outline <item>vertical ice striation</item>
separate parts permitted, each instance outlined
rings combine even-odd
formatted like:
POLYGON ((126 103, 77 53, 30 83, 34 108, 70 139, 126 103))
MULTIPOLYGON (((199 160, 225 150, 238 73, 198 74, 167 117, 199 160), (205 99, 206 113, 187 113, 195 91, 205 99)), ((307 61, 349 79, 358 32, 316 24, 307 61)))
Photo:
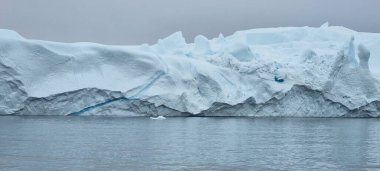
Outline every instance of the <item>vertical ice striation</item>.
POLYGON ((370 56, 370 52, 364 45, 360 44, 358 47, 358 51, 359 51, 358 55, 360 62, 359 62, 361 67, 364 69, 369 70, 369 64, 368 64, 370 56))
POLYGON ((355 38, 356 37, 352 36, 350 42, 349 40, 347 51, 345 52, 348 58, 346 58, 351 67, 357 67, 357 65, 358 65, 355 57, 356 55, 355 47, 354 40, 355 42, 355 38))

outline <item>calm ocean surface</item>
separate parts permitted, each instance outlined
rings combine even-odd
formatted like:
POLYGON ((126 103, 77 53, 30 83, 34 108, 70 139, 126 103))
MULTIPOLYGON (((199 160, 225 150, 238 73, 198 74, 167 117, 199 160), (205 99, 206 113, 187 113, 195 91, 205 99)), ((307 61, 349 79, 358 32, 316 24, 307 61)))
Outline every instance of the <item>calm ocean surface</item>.
POLYGON ((170 118, 164 120, 152 120, 148 118, 92 117, 13 116, 1 116, 0 121, 0 170, 34 170, 38 171, 51 170, 350 170, 354 171, 367 170, 380 170, 380 119, 288 118, 170 118))

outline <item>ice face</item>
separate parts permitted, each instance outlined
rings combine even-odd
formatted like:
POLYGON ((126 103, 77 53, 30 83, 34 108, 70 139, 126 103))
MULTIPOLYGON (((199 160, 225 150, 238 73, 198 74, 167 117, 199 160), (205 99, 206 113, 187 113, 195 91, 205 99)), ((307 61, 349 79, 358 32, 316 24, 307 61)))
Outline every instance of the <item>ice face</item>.
POLYGON ((230 36, 220 36, 210 40, 203 36, 196 36, 193 43, 187 44, 180 31, 158 41, 156 45, 126 46, 108 46, 91 43, 77 43, 69 44, 25 39, 13 31, 0 29, 0 114, 41 115, 88 115, 159 116, 189 116, 193 115, 212 116, 279 116, 332 117, 345 116, 356 117, 371 116, 376 117, 380 116, 380 93, 378 80, 373 75, 379 74, 377 58, 380 54, 378 50, 380 43, 380 34, 355 32, 346 28, 329 26, 325 24, 320 28, 300 27, 257 29, 237 32, 230 36))
POLYGON ((160 39, 157 44, 158 47, 160 51, 165 52, 172 52, 179 49, 183 48, 186 46, 186 42, 182 34, 182 32, 177 32, 163 39, 160 39))
POLYGON ((197 53, 205 54, 209 54, 212 53, 212 52, 209 41, 207 38, 201 35, 199 35, 194 38, 194 51, 197 53))

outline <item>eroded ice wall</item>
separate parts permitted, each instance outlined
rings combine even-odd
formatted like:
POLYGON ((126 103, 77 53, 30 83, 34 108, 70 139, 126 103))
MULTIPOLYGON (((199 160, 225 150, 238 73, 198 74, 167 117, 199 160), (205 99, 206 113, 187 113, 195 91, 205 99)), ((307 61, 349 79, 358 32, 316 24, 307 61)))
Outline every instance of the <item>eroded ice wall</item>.
POLYGON ((237 32, 230 36, 221 36, 210 40, 203 36, 196 36, 193 43, 187 43, 180 31, 160 40, 155 45, 127 46, 109 46, 92 43, 60 43, 25 39, 13 31, 0 29, 0 114, 37 115, 99 115, 144 116, 159 115, 176 116, 279 116, 316 117, 375 117, 379 116, 379 84, 376 77, 379 72, 376 63, 380 54, 380 34, 356 32, 342 27, 332 27, 325 25, 320 28, 300 27, 257 29, 237 32))

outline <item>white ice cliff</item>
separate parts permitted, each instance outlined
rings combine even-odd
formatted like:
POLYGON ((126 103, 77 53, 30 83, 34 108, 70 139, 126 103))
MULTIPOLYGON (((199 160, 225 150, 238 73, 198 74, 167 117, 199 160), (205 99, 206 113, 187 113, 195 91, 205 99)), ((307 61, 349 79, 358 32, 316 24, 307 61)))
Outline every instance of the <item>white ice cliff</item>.
POLYGON ((127 46, 109 46, 92 43, 60 43, 25 39, 17 33, 9 30, 0 30, 0 115, 77 115, 162 116, 283 116, 306 117, 380 117, 380 86, 376 77, 380 75, 380 34, 358 32, 342 27, 332 27, 325 24, 319 28, 299 27, 256 29, 237 32, 230 36, 220 36, 210 40, 203 36, 196 36, 193 43, 187 43, 180 32, 175 33, 153 45, 127 46))

